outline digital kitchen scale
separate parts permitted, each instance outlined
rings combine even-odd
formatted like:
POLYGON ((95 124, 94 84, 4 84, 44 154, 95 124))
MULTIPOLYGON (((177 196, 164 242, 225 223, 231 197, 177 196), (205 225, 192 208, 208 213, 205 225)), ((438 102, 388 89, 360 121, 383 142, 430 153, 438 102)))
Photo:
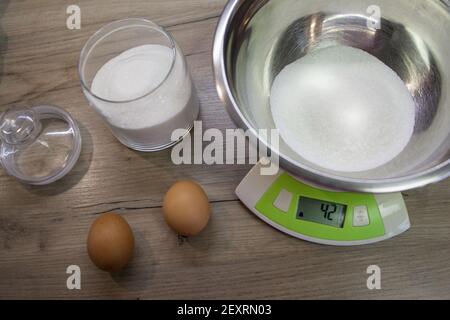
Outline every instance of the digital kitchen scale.
POLYGON ((327 245, 346 246, 370 244, 391 238, 407 231, 410 227, 409 216, 401 193, 389 194, 369 194, 325 191, 307 185, 281 169, 277 175, 265 176, 260 174, 262 166, 260 162, 252 169, 236 189, 236 193, 242 202, 255 214, 264 221, 275 228, 292 236, 308 241, 327 245))

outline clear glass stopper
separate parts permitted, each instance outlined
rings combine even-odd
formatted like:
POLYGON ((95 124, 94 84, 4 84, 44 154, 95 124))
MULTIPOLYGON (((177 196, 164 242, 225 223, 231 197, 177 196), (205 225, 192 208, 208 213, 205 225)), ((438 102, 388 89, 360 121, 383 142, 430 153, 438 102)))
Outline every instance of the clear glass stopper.
POLYGON ((11 108, 2 114, 0 121, 0 139, 5 143, 13 145, 16 145, 29 142, 35 139, 41 129, 40 121, 35 112, 29 108, 11 108))

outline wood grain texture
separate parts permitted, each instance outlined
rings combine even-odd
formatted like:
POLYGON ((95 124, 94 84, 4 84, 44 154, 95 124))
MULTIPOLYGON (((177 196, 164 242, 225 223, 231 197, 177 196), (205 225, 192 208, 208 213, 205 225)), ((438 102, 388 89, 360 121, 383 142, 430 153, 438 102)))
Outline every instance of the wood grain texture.
POLYGON ((211 46, 217 18, 225 4, 224 0, 139 0, 134 1, 116 0, 34 0, 20 1, 0 0, 0 107, 49 103, 61 106, 71 113, 80 124, 84 143, 81 158, 72 173, 61 181, 46 187, 26 187, 0 172, 0 298, 212 298, 329 298, 450 298, 450 181, 445 182, 405 194, 413 226, 409 232, 392 240, 365 247, 339 248, 314 245, 291 238, 274 230, 256 218, 238 202, 233 191, 250 166, 176 166, 171 163, 169 150, 149 155, 132 151, 119 144, 87 103, 81 91, 76 67, 80 50, 89 36, 105 23, 128 17, 147 17, 168 28, 184 51, 201 99, 201 116, 205 127, 234 128, 215 92, 211 66, 211 46), (87 256, 85 243, 89 226, 99 214, 111 210, 119 210, 134 228, 137 241, 136 259, 124 273, 112 276, 94 268, 87 256), (211 223, 202 235, 182 241, 164 224, 160 208, 164 191, 178 179, 195 179, 204 186, 210 198, 214 212, 211 223), (66 7, 74 2, 82 8, 82 29, 77 31, 66 30, 66 7), (366 287, 366 267, 377 263, 382 269, 382 291, 369 291, 366 287), (82 270, 82 291, 66 290, 66 266, 78 264, 82 270))

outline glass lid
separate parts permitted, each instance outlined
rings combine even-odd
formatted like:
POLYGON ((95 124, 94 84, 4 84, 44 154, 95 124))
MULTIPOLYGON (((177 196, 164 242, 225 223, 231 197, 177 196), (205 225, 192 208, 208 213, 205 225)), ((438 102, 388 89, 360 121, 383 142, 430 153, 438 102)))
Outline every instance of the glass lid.
POLYGON ((0 160, 3 167, 8 173, 25 183, 35 185, 45 185, 56 181, 62 178, 73 168, 79 157, 81 150, 81 138, 80 131, 76 123, 68 113, 60 108, 49 105, 41 105, 28 108, 10 108, 0 115, 0 138, 1 142, 0 153, 0 160))

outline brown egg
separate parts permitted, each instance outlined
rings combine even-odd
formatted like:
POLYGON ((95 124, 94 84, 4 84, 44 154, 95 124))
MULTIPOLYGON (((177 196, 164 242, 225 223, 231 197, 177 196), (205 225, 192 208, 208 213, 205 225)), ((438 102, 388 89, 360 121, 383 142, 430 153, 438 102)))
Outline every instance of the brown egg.
POLYGON ((102 270, 110 272, 117 272, 126 267, 132 258, 134 249, 134 238, 133 233, 129 225, 125 219, 119 215, 114 213, 107 213, 100 216, 92 225, 90 229, 87 241, 87 248, 89 256, 93 263, 102 270))
POLYGON ((173 185, 167 192, 164 198, 163 209, 165 220, 172 229, 179 234, 185 236, 191 236, 196 235, 202 231, 208 223, 210 216, 210 207, 208 198, 201 186, 194 182, 190 181, 180 181, 173 185))

